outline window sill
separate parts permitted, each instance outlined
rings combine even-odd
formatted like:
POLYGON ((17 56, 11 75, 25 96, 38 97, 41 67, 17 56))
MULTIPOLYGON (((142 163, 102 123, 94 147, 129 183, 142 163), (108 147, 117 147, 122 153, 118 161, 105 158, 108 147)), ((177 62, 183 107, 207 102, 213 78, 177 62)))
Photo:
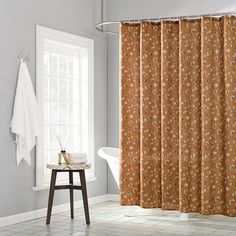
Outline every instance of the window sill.
MULTIPOLYGON (((44 185, 32 187, 33 191, 39 191, 46 190, 50 188, 50 184, 49 183, 44 185)), ((86 179, 86 181, 87 183, 94 182, 98 179, 95 177, 90 177, 86 179)), ((68 184, 68 182, 66 181, 61 181, 56 183, 59 185, 62 184, 68 184)), ((79 181, 75 181, 74 184, 76 185, 80 185, 80 182, 79 181)))

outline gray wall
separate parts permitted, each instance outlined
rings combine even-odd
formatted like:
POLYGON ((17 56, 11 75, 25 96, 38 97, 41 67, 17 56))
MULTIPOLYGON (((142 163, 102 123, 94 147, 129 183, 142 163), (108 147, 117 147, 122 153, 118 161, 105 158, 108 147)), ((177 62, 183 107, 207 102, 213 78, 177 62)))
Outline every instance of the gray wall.
MULTIPOLYGON (((99 147, 107 145, 107 41, 106 36, 95 31, 94 25, 99 15, 99 6, 98 1, 88 0, 4 0, 0 0, 0 106, 0 147, 1 151, 0 158, 0 217, 11 215, 32 210, 47 207, 48 190, 33 192, 32 187, 35 186, 35 156, 33 152, 32 165, 28 166, 25 162, 16 167, 15 148, 9 129, 9 123, 12 113, 12 108, 17 78, 18 63, 17 56, 22 49, 26 49, 30 54, 29 70, 32 77, 33 83, 35 86, 35 25, 38 24, 68 32, 73 33, 92 38, 95 40, 95 125, 95 152, 99 147)), ((95 196, 107 193, 107 167, 106 163, 95 155, 95 163, 97 182, 88 184, 89 196, 95 196)), ((68 201, 68 193, 58 192, 55 195, 55 204, 63 203, 68 201)), ((75 196, 80 197, 79 191, 75 196)))
MULTIPOLYGON (((173 16, 184 15, 199 14, 228 11, 236 11, 236 2, 233 0, 220 1, 222 0, 179 0, 177 1, 169 0, 109 0, 108 5, 108 19, 111 20, 132 19, 167 16, 173 16)), ((108 42, 108 146, 118 147, 119 141, 119 76, 118 67, 119 63, 118 58, 118 45, 119 47, 118 37, 110 36, 108 42)), ((115 193, 119 192, 109 169, 108 176, 108 193, 115 193)))

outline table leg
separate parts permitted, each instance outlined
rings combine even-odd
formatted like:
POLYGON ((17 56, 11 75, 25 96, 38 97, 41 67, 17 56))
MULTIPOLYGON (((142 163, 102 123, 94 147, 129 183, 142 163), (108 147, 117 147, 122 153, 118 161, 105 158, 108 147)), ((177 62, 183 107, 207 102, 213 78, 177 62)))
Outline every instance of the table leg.
POLYGON ((74 217, 74 204, 73 189, 73 171, 69 171, 69 175, 70 191, 70 203, 71 219, 75 218, 74 217))
POLYGON ((50 189, 49 194, 48 206, 47 211, 47 215, 46 224, 50 224, 50 221, 52 208, 54 195, 55 187, 57 172, 56 170, 52 170, 51 177, 50 189))
POLYGON ((89 225, 90 223, 89 210, 88 203, 87 192, 86 183, 85 176, 85 172, 84 170, 80 170, 79 172, 80 176, 81 187, 83 200, 84 209, 86 221, 86 224, 89 225))

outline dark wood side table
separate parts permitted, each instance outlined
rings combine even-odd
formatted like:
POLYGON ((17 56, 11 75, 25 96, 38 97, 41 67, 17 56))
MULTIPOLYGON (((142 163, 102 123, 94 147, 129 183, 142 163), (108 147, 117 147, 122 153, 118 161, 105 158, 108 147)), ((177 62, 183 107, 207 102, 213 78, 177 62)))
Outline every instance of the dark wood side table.
POLYGON ((59 165, 49 164, 46 167, 52 170, 50 187, 48 203, 47 214, 46 224, 50 224, 51 215, 53 202, 54 195, 54 191, 57 190, 69 189, 70 195, 70 207, 71 219, 75 218, 74 217, 74 201, 73 190, 81 190, 82 192, 83 203, 86 222, 87 225, 91 224, 90 223, 89 211, 87 193, 85 174, 85 169, 89 169, 92 165, 85 163, 87 164, 77 164, 67 165, 63 164, 59 165), (56 185, 56 180, 58 171, 59 172, 68 172, 69 174, 69 184, 67 185, 56 185), (73 173, 75 172, 79 173, 80 177, 80 181, 81 185, 80 186, 76 185, 73 184, 73 173))

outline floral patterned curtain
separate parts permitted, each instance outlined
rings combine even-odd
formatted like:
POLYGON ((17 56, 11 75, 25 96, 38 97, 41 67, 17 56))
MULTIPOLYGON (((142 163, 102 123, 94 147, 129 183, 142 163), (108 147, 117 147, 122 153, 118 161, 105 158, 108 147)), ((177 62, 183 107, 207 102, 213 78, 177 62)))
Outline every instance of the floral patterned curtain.
POLYGON ((145 22, 138 24, 121 23, 120 28, 120 148, 121 152, 120 185, 120 201, 122 205, 139 205, 146 208, 160 207, 164 209, 178 209, 182 212, 198 212, 204 214, 221 214, 231 216, 236 216, 236 17, 232 16, 219 17, 221 18, 204 17, 200 19, 185 19, 177 21, 145 22))

